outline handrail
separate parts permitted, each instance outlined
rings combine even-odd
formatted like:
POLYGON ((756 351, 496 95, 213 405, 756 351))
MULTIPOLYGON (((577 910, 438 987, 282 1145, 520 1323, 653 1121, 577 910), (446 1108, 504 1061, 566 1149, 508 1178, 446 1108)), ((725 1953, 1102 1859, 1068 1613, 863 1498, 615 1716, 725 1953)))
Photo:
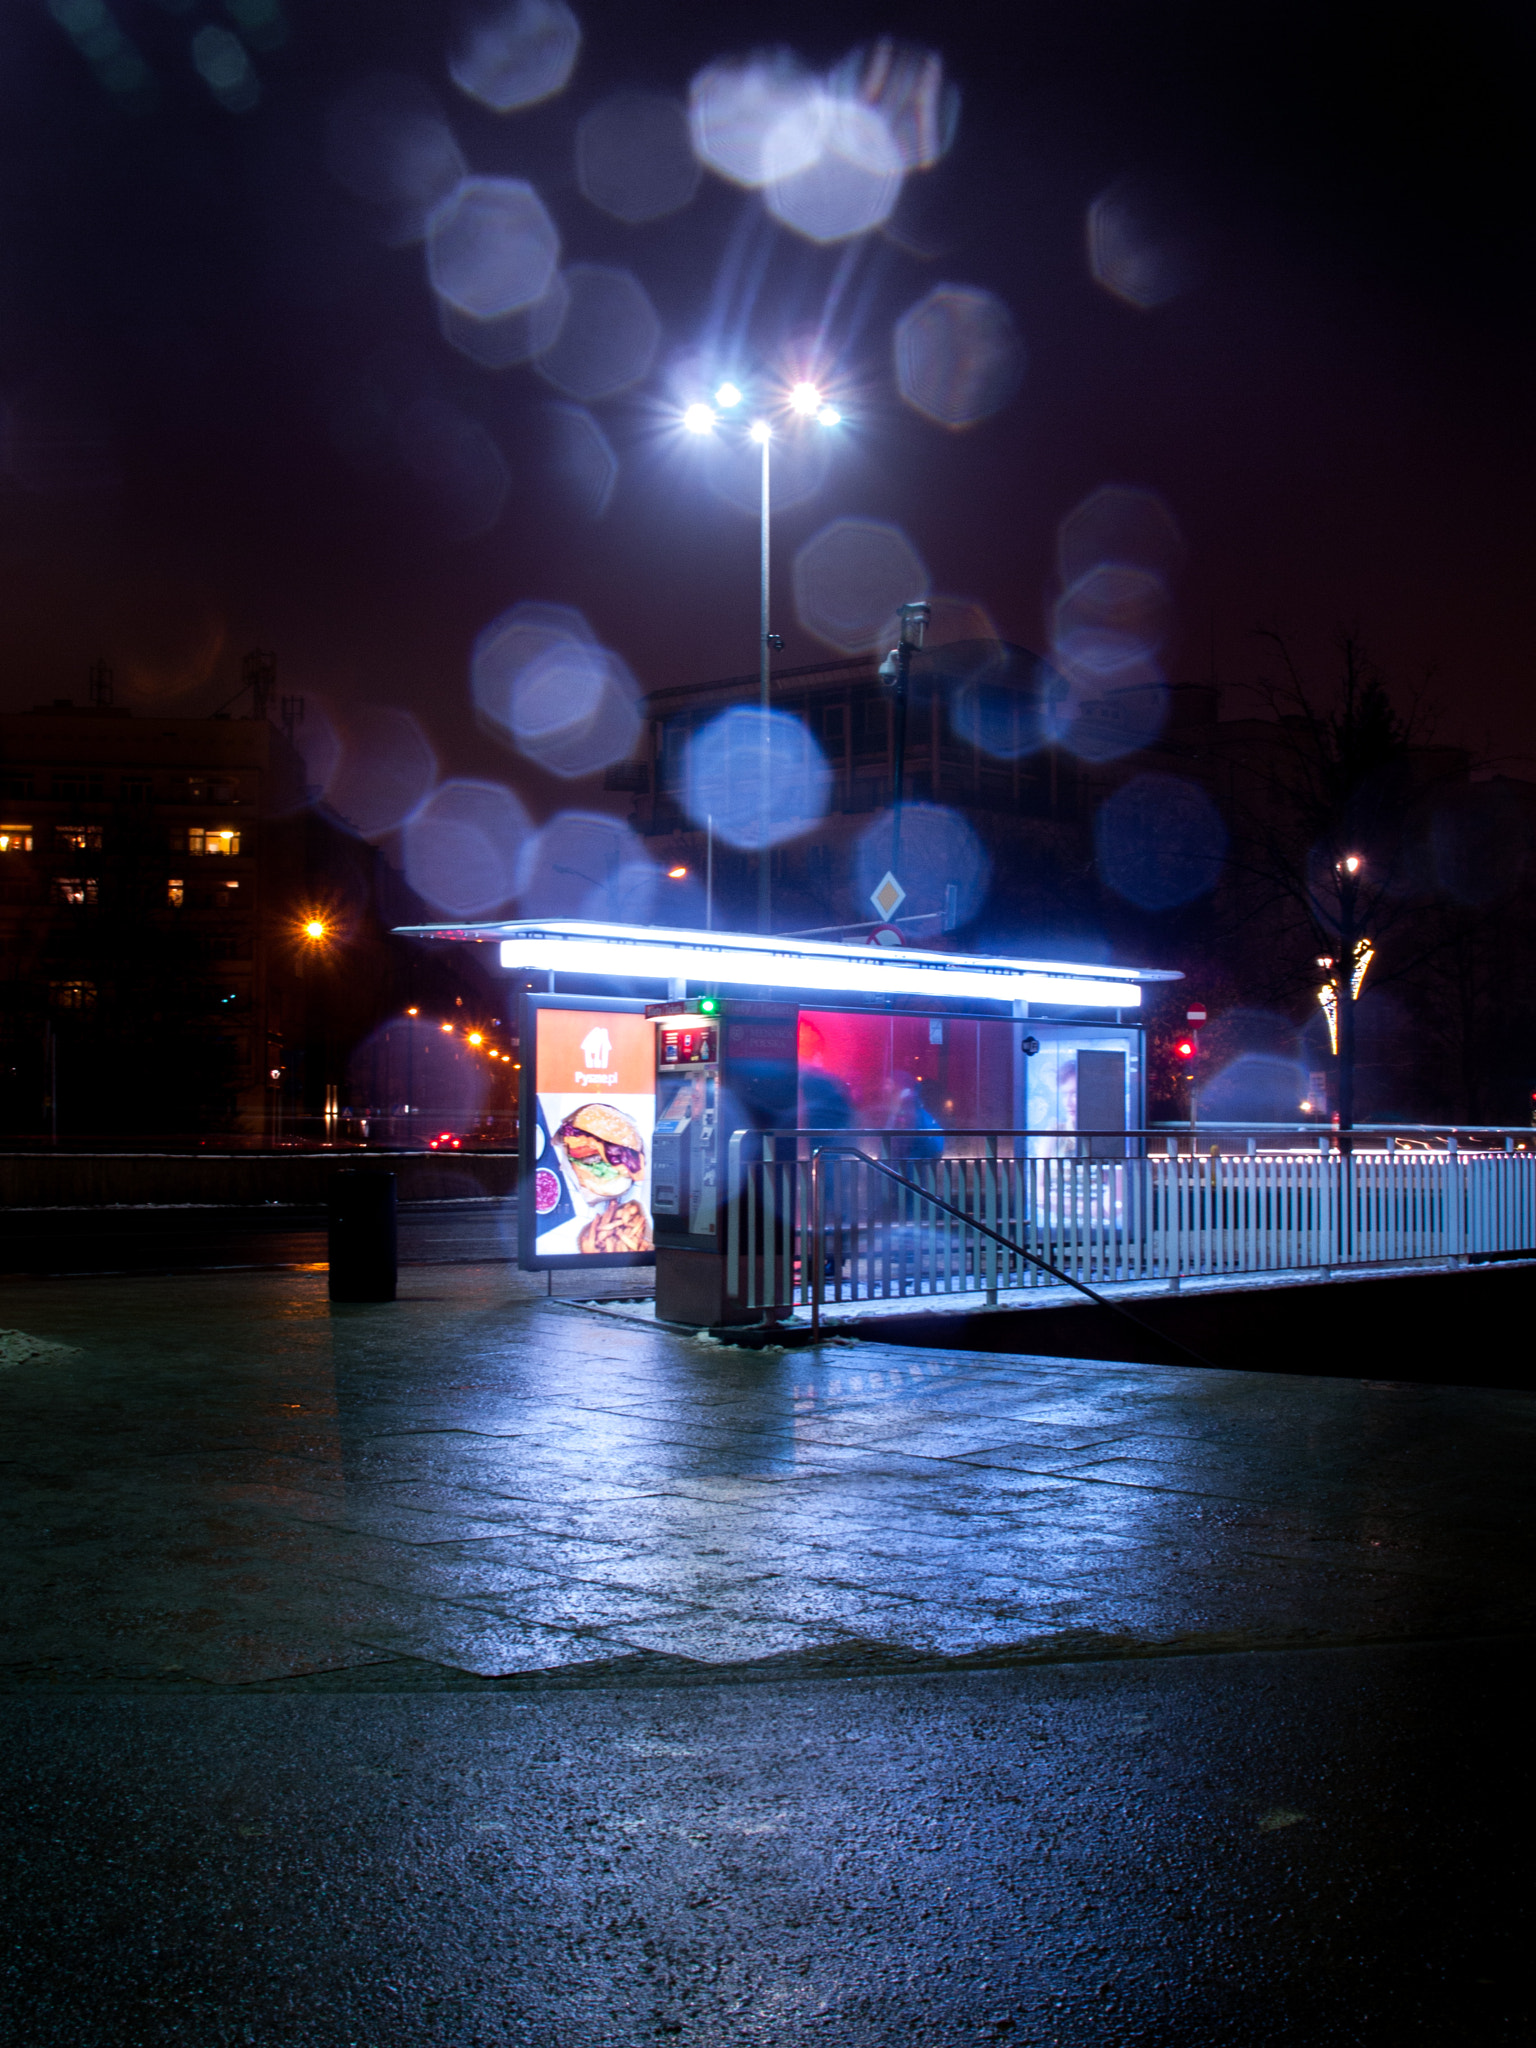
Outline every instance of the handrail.
MULTIPOLYGON (((1189 1136, 1189 1123, 1180 1121, 1148 1126, 1082 1127, 843 1126, 787 1126, 780 1129, 755 1129, 738 1133, 767 1139, 822 1135, 858 1135, 911 1139, 915 1137, 1110 1138, 1165 1138, 1189 1136)), ((1292 1134, 1331 1140, 1360 1136, 1497 1136, 1523 1138, 1536 1147, 1536 1125, 1415 1124, 1354 1124, 1346 1130, 1325 1123, 1287 1124, 1251 1121, 1199 1122, 1194 1133, 1198 1137, 1211 1133, 1292 1134)))
POLYGON ((1170 1345, 1202 1368, 1215 1369, 1210 1361, 1180 1341, 1150 1326, 1120 1303, 1102 1295, 1088 1285, 929 1191, 853 1146, 828 1146, 815 1149, 811 1162, 813 1245, 809 1263, 812 1267, 812 1338, 819 1336, 822 1287, 823 1232, 820 1163, 827 1156, 855 1157, 963 1224, 979 1232, 1087 1296, 1093 1303, 1120 1315, 1155 1340, 1170 1345))

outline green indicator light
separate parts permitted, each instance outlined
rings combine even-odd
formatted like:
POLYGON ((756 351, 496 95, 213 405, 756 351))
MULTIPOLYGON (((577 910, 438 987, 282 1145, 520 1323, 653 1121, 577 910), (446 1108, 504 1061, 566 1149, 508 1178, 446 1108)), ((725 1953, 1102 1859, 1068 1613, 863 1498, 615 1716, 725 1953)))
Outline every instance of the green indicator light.
POLYGON ((700 1004, 700 1009, 703 1014, 715 1014, 718 1007, 717 999, 712 998, 703 998, 700 1004))

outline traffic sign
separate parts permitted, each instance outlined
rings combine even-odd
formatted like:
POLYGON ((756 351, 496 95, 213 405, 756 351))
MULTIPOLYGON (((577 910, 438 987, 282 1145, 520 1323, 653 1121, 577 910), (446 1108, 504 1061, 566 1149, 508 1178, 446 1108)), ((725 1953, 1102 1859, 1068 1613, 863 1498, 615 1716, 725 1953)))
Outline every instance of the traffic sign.
POLYGON ((1207 1022, 1207 1011, 1205 1006, 1197 1004, 1189 1007, 1186 1013, 1187 1022, 1197 1025, 1207 1022))
POLYGON ((870 900, 881 919, 889 922, 906 899, 907 892, 889 869, 870 895, 870 900))

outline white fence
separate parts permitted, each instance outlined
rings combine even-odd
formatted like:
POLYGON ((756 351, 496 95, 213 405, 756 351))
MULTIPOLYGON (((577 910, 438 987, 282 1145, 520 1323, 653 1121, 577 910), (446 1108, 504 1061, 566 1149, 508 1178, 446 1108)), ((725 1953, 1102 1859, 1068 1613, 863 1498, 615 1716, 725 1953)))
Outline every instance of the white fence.
MULTIPOLYGON (((907 1132, 735 1133, 730 1144, 726 1252, 728 1295, 744 1308, 786 1308, 879 1300, 1009 1291, 1245 1274, 1445 1261, 1536 1251, 1536 1154, 1529 1131, 1493 1149, 1364 1149, 1380 1140, 1361 1132, 1351 1153, 1286 1152, 1245 1156, 1019 1157, 1041 1140, 1026 1133, 945 1134, 940 1158, 904 1157, 931 1137, 907 1132)), ((1120 1151, 1141 1149, 1139 1133, 1112 1141, 1120 1151)))

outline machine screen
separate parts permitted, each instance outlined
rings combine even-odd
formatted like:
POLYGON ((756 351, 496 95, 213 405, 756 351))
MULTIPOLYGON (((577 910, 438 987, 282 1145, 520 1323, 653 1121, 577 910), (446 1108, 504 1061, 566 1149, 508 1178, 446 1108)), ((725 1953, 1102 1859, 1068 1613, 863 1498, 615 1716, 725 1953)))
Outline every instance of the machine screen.
POLYGON ((713 1064, 717 1057, 717 1027, 711 1024, 682 1027, 667 1026, 660 1032, 661 1050, 660 1066, 713 1064))

